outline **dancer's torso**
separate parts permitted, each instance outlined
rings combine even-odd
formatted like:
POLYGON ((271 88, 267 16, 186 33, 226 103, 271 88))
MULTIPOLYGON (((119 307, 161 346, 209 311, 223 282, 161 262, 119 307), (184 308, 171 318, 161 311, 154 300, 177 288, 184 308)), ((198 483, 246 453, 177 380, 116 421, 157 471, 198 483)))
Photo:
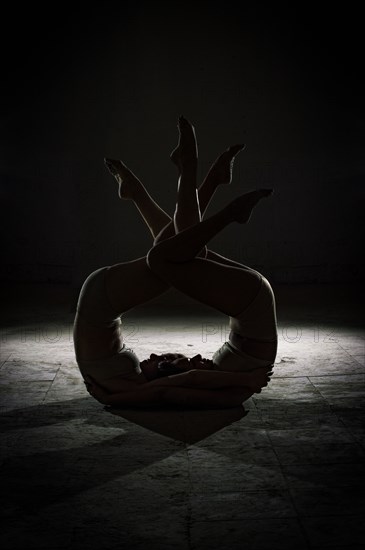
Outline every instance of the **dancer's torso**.
POLYGON ((76 314, 73 333, 75 353, 77 359, 89 360, 98 359, 110 356, 118 352, 123 347, 123 341, 121 328, 120 324, 110 327, 101 328, 92 326, 78 314, 76 314))
POLYGON ((235 332, 231 331, 229 337, 229 342, 237 349, 249 355, 256 357, 260 359, 267 360, 274 362, 277 352, 277 340, 269 341, 258 341, 243 337, 239 334, 235 332))
POLYGON ((233 346, 237 349, 255 357, 262 359, 275 360, 277 349, 277 325, 275 299, 271 286, 265 277, 261 276, 261 286, 259 291, 254 299, 248 307, 242 312, 234 317, 230 317, 230 326, 231 330, 229 340, 233 346))
POLYGON ((74 343, 76 359, 90 360, 103 358, 119 352, 123 344, 121 328, 121 321, 118 313, 114 311, 109 302, 106 294, 105 279, 108 267, 103 267, 90 274, 84 283, 81 290, 77 306, 77 311, 74 326, 74 343))

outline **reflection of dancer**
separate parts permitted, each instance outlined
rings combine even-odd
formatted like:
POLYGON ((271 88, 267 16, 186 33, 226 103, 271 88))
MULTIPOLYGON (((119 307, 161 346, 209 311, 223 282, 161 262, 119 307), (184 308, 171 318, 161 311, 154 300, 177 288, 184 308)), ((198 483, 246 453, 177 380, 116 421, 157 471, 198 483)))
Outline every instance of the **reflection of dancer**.
POLYGON ((221 407, 236 406, 266 385, 269 379, 277 348, 275 304, 271 288, 267 280, 254 270, 225 258, 206 249, 206 243, 231 222, 245 223, 249 220, 252 210, 261 199, 271 194, 271 190, 260 190, 245 194, 232 202, 217 214, 203 221, 201 217, 218 185, 230 182, 234 157, 244 146, 231 147, 215 161, 197 194, 196 187, 197 149, 194 128, 185 118, 179 117, 180 140, 171 157, 179 170, 178 198, 173 221, 153 200, 137 177, 120 161, 106 160, 106 164, 119 183, 119 194, 121 198, 133 200, 155 239, 155 244, 146 258, 102 268, 91 274, 85 282, 80 294, 74 328, 74 339, 76 356, 80 370, 88 384, 89 392, 103 403, 138 406, 162 402, 182 404, 186 406, 221 407), (198 355, 190 359, 178 354, 152 355, 140 363, 136 355, 122 345, 120 314, 166 291, 170 285, 229 316, 231 329, 230 339, 213 355, 213 360, 203 359, 198 355), (162 367, 168 372, 171 367, 180 373, 159 378, 162 367))

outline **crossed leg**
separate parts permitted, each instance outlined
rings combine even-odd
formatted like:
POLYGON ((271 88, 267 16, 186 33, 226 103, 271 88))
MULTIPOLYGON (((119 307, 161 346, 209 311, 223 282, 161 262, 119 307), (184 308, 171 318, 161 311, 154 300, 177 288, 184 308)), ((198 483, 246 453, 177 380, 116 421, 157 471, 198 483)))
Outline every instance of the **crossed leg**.
MULTIPOLYGON (((244 147, 244 145, 236 145, 229 148, 220 155, 212 165, 200 188, 194 204, 192 209, 185 191, 190 176, 195 177, 190 165, 186 167, 189 157, 186 151, 180 152, 181 138, 178 146, 172 153, 171 158, 178 168, 179 172, 180 210, 176 210, 173 219, 156 203, 137 176, 120 161, 105 159, 105 164, 118 182, 118 193, 120 198, 132 200, 149 228, 155 243, 160 242, 174 235, 176 231, 193 224, 206 210, 218 186, 230 183, 232 178, 232 169, 235 157, 244 147), (180 162, 180 156, 184 154, 187 160, 182 168, 180 162)), ((107 289, 110 302, 117 311, 126 311, 160 295, 168 290, 171 285, 149 269, 145 256, 136 260, 112 265, 107 276, 107 289)), ((240 265, 209 250, 207 256, 217 262, 238 266, 240 265)))
MULTIPOLYGON (((114 310, 125 311, 158 295, 168 289, 171 284, 169 277, 162 277, 159 268, 163 265, 185 262, 189 264, 196 261, 207 262, 221 268, 226 268, 253 273, 253 271, 228 260, 228 265, 223 257, 216 255, 219 262, 194 258, 199 252, 197 245, 202 249, 206 244, 219 230, 232 221, 248 221, 253 207, 261 197, 255 192, 247 195, 243 205, 242 201, 221 212, 221 216, 216 216, 213 224, 211 218, 202 222, 194 173, 191 169, 189 154, 181 155, 183 164, 180 168, 178 202, 173 222, 153 200, 141 184, 142 193, 140 199, 136 198, 135 203, 149 227, 154 237, 159 236, 160 242, 154 247, 155 253, 150 253, 149 264, 152 260, 157 272, 151 272, 145 258, 110 267, 108 275, 107 288, 114 310), (187 221, 182 214, 183 210, 188 211, 192 206, 195 219, 187 221), (161 235, 169 225, 172 236, 161 241, 161 235), (169 243, 178 238, 178 248, 174 253, 169 243), (191 246, 191 231, 196 235, 195 248, 191 246), (165 248, 160 248, 165 243, 169 245, 165 248), (197 234, 196 227, 201 228, 197 234), (180 232, 174 236, 175 231, 180 232)), ((168 401, 203 405, 202 397, 205 405, 217 405, 217 400, 221 406, 232 406, 232 397, 239 404, 252 394, 252 390, 240 389, 229 386, 235 382, 231 378, 221 393, 217 388, 211 391, 206 389, 203 396, 200 389, 189 388, 189 393, 178 387, 169 388, 169 393, 166 397, 168 401)), ((202 196, 206 201, 205 209, 213 192, 221 181, 216 177, 222 167, 215 163, 202 186, 202 196), (215 176, 210 178, 210 172, 215 176)), ((231 174, 233 156, 233 147, 223 154, 231 157, 227 172, 231 174)), ((220 309, 204 297, 197 299, 220 309)), ((123 180, 120 176, 120 191, 121 197, 123 192, 123 180)), ((173 285, 182 290, 183 284, 179 287, 174 279, 173 285)), ((195 291, 185 292, 193 297, 195 291)), ((219 388, 222 384, 223 377, 219 381, 219 388)), ((227 312, 222 306, 221 311, 227 312)), ((209 280, 211 274, 207 272, 209 280)), ((225 373, 218 374, 224 377, 225 373)))
MULTIPOLYGON (((229 224, 235 221, 243 224, 248 222, 254 208, 260 200, 272 194, 272 189, 261 189, 247 193, 236 199, 216 214, 181 231, 175 235, 156 244, 148 253, 147 262, 152 271, 174 287, 193 298, 230 316, 234 317, 243 311, 255 297, 261 285, 260 275, 255 271, 243 266, 225 265, 209 259, 196 257, 211 239, 229 224)), ((184 186, 184 190, 178 193, 177 210, 187 208, 195 208, 195 212, 199 214, 199 206, 194 177, 181 179, 179 184, 184 186)), ((192 148, 189 144, 191 140, 191 135, 187 139, 188 145, 185 150, 186 155, 182 156, 181 163, 190 163, 194 161, 192 148)), ((185 135, 182 131, 181 138, 185 135)))
MULTIPOLYGON (((136 175, 120 160, 105 159, 105 163, 108 169, 118 182, 118 194, 121 199, 132 200, 151 233, 156 243, 175 234, 174 220, 159 206, 136 175)), ((218 187, 225 184, 230 184, 232 180, 232 171, 235 158, 239 152, 245 148, 244 144, 231 146, 218 157, 211 166, 198 191, 198 201, 202 217, 203 217, 218 187)), ((184 200, 184 216, 180 216, 183 199, 180 199, 180 213, 175 212, 174 217, 179 217, 181 226, 186 227, 199 221, 194 218, 193 223, 189 223, 190 213, 184 200)), ((178 168, 179 188, 183 193, 185 188, 181 181, 181 170, 179 157, 179 144, 171 154, 171 159, 178 168)))

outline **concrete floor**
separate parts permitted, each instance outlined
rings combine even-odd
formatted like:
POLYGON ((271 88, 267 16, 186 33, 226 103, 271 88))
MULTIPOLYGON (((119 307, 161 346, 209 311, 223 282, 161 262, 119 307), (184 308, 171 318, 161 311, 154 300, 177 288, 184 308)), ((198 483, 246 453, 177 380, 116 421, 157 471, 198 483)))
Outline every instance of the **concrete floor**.
MULTIPOLYGON (((200 550, 344 548, 360 549, 365 538, 364 515, 364 438, 363 413, 365 408, 363 306, 353 286, 278 286, 279 350, 271 386, 245 404, 246 413, 238 407, 224 411, 144 410, 121 410, 112 414, 87 395, 72 353, 73 298, 65 287, 30 286, 7 288, 2 298, 1 361, 1 513, 3 520, 0 536, 1 549, 96 549, 200 550)), ((127 341, 142 358, 152 350, 157 352, 169 349, 192 355, 199 351, 209 357, 226 338, 226 318, 196 304, 164 301, 131 311, 125 322, 127 341)))

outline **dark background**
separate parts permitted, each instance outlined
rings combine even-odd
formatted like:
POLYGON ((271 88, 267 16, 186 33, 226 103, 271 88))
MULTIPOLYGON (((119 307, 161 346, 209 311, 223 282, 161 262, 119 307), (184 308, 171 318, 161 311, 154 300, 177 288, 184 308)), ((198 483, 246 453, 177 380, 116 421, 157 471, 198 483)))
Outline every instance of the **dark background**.
POLYGON ((360 29, 361 13, 338 7, 320 13, 315 5, 302 8, 254 7, 247 3, 181 2, 104 2, 94 5, 53 3, 47 8, 31 5, 6 9, 3 20, 2 50, 3 57, 1 177, 3 261, 0 276, 4 281, 65 283, 78 288, 91 269, 144 255, 152 241, 134 206, 117 199, 116 184, 103 166, 103 156, 122 158, 130 166, 164 208, 173 213, 177 177, 168 155, 177 142, 177 116, 184 113, 195 125, 199 142, 201 178, 216 155, 230 144, 244 142, 248 147, 237 159, 232 187, 219 189, 210 207, 211 213, 241 192, 259 186, 274 186, 276 195, 255 212, 249 227, 232 225, 212 241, 214 249, 259 269, 276 283, 325 282, 358 282, 363 276, 362 221, 364 208, 363 105, 363 55, 360 29))

